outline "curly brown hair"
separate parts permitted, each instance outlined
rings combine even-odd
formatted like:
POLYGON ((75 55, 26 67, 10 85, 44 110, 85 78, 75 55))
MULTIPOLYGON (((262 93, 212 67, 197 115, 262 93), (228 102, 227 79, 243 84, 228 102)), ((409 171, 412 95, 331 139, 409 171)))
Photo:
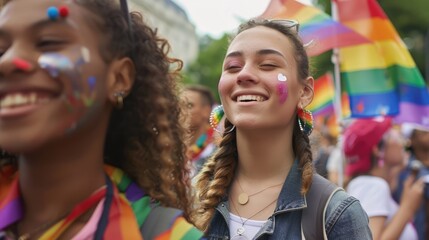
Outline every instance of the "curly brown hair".
MULTIPOLYGON (((213 217, 215 209, 220 202, 226 195, 234 176, 234 174, 238 159, 238 154, 236 144, 236 134, 234 130, 233 132, 224 134, 218 150, 206 163, 197 177, 197 195, 199 203, 197 207, 198 218, 196 222, 198 227, 203 231, 207 231, 212 217, 213 217)), ((294 55, 297 62, 298 77, 303 81, 309 76, 309 60, 304 47, 296 32, 292 30, 288 27, 268 20, 251 20, 239 26, 237 34, 247 30, 258 26, 262 26, 274 29, 284 34, 291 42, 294 46, 295 53, 294 55)), ((307 192, 311 184, 313 174, 312 157, 309 139, 300 129, 298 123, 298 118, 294 122, 294 127, 292 141, 292 148, 299 162, 299 166, 301 170, 302 182, 303 182, 301 192, 303 195, 307 192)), ((225 123, 225 129, 231 129, 233 126, 226 118, 225 123)))
MULTIPOLYGON (((158 36, 157 31, 148 26, 144 21, 142 15, 136 12, 130 13, 131 29, 117 1, 113 0, 75 0, 74 2, 88 10, 93 14, 87 16, 89 24, 93 24, 95 29, 105 36, 100 44, 100 54, 107 63, 122 57, 129 57, 134 61, 136 76, 132 89, 124 100, 123 108, 113 110, 106 136, 104 154, 105 162, 121 169, 149 194, 153 198, 165 206, 178 208, 184 210, 184 217, 191 222, 190 178, 186 165, 185 145, 183 140, 184 130, 179 121, 181 110, 178 94, 179 88, 178 81, 180 77, 179 72, 183 66, 180 60, 168 57, 170 46, 166 40, 158 36)), ((12 0, 2 0, 3 6, 12 0)))

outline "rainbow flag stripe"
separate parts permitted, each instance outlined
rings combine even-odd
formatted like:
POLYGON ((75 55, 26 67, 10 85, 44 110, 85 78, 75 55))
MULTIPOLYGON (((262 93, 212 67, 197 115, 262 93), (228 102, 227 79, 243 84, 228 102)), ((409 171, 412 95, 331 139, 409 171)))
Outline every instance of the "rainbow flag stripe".
POLYGON ((429 97, 428 90, 422 77, 406 47, 399 36, 394 27, 382 9, 375 0, 335 0, 339 14, 340 21, 373 42, 354 46, 344 47, 340 51, 342 78, 350 98, 350 105, 352 116, 358 118, 385 115, 396 116, 396 122, 413 122, 429 126, 429 97))
POLYGON ((315 7, 303 4, 295 0, 272 0, 266 10, 261 16, 262 18, 275 19, 296 19, 300 24, 300 29, 299 34, 305 44, 310 44, 307 48, 307 52, 309 56, 315 56, 334 48, 347 46, 371 42, 366 38, 340 23, 335 21, 328 15, 319 9, 315 7))
POLYGON ((334 104, 333 106, 334 101, 335 91, 332 77, 330 74, 326 74, 315 80, 314 85, 314 97, 312 102, 307 108, 307 110, 311 111, 316 119, 319 116, 324 116, 328 115, 335 114, 334 109, 334 104))

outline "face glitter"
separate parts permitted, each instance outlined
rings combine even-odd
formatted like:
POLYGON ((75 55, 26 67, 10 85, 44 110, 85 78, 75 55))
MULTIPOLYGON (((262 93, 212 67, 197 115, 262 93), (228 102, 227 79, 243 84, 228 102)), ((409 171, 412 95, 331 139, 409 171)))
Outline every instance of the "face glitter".
POLYGON ((66 128, 65 131, 69 132, 87 119, 94 113, 95 113, 99 102, 96 100, 97 94, 97 78, 93 75, 85 75, 83 69, 89 63, 90 55, 89 50, 84 47, 80 47, 71 51, 69 54, 63 54, 52 52, 41 55, 38 60, 39 66, 47 71, 50 76, 61 83, 63 87, 63 92, 61 97, 62 101, 66 104, 70 117, 64 120, 66 128), (70 126, 76 126, 73 128, 70 126))

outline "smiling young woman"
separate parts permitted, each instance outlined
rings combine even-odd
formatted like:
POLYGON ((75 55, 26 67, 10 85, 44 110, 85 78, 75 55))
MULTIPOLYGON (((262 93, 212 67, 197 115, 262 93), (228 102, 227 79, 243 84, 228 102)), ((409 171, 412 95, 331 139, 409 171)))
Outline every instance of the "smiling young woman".
POLYGON ((218 151, 206 164, 199 175, 197 185, 200 217, 197 222, 208 239, 323 239, 369 239, 371 235, 368 225, 368 218, 357 200, 344 192, 334 187, 330 183, 313 173, 312 158, 308 136, 311 132, 311 115, 305 108, 313 99, 313 79, 309 74, 309 63, 304 47, 297 34, 299 24, 291 20, 251 20, 239 27, 238 33, 231 41, 224 60, 223 69, 218 88, 226 118, 225 123, 225 131, 218 151), (326 208, 321 211, 313 211, 319 204, 318 199, 327 200, 326 208), (316 190, 324 186, 332 190, 325 196, 322 190, 316 190), (309 218, 320 224, 320 230, 318 224, 307 224, 309 218), (309 232, 320 232, 320 235, 309 234, 309 232))

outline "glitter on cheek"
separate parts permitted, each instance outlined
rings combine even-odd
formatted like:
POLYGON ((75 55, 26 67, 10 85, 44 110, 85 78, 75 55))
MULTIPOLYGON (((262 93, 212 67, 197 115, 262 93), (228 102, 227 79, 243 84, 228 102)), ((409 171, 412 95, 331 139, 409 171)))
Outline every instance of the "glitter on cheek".
POLYGON ((88 78, 87 81, 87 82, 89 86, 90 91, 93 92, 95 88, 96 84, 96 77, 92 76, 88 78))
POLYGON ((288 85, 286 83, 282 82, 279 82, 277 86, 278 96, 279 94, 279 100, 280 104, 284 104, 286 102, 288 95, 288 85))
POLYGON ((38 60, 38 62, 41 68, 46 70, 50 75, 51 77, 56 78, 58 77, 61 72, 65 72, 70 71, 74 69, 74 65, 70 60, 69 58, 63 55, 56 53, 48 53, 41 55, 38 60))

